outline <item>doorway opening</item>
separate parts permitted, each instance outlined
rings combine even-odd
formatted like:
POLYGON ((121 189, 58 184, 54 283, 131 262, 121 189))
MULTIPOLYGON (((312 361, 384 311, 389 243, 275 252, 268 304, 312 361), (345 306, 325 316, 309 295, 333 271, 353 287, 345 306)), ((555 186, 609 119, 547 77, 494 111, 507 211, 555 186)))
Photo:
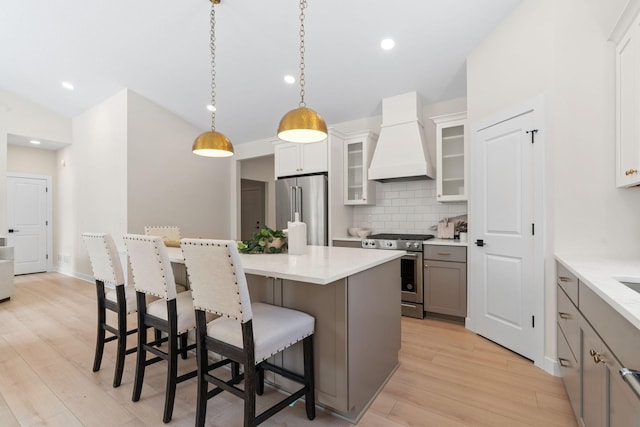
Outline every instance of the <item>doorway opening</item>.
POLYGON ((267 184, 266 182, 247 179, 241 179, 241 230, 240 235, 242 240, 246 240, 251 239, 253 234, 262 228, 266 225, 266 206, 267 184))

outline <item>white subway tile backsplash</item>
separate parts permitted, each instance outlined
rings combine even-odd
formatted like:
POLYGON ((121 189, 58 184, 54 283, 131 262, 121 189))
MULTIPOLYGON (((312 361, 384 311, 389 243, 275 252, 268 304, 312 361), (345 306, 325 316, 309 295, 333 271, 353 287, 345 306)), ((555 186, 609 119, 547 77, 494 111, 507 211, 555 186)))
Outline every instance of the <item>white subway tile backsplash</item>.
POLYGON ((435 179, 426 181, 418 181, 387 183, 376 183, 376 190, 377 202, 375 206, 355 206, 353 212, 353 226, 370 228, 375 233, 385 232, 390 233, 435 233, 430 228, 438 223, 442 218, 462 215, 467 213, 467 202, 447 203, 437 203, 436 198, 435 179))

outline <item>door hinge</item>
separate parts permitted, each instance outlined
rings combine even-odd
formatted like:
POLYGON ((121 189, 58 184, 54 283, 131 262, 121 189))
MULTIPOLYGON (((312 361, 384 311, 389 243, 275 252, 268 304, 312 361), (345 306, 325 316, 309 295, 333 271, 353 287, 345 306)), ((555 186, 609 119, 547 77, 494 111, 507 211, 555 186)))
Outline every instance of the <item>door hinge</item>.
POLYGON ((532 235, 535 235, 535 224, 532 223, 531 225, 531 229, 532 235))
POLYGON ((45 221, 45 226, 48 226, 48 220, 45 221))
POLYGON ((48 192, 48 187, 45 187, 45 192, 48 192))
POLYGON ((48 260, 49 259, 49 255, 47 253, 46 255, 46 259, 48 260))
POLYGON ((534 130, 526 131, 527 134, 531 133, 531 143, 533 144, 535 142, 534 139, 535 138, 534 136, 538 131, 538 129, 532 129, 534 130))
POLYGON ((533 315, 532 318, 532 328, 535 328, 535 315, 533 315))

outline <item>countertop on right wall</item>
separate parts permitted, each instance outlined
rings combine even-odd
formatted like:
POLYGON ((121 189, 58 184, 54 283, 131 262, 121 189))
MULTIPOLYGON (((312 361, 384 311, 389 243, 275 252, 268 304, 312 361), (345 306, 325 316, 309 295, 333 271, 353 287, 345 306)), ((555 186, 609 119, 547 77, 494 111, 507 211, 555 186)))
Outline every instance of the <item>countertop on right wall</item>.
POLYGON ((586 285, 605 301, 627 320, 635 326, 640 329, 640 293, 633 290, 619 282, 616 278, 628 282, 640 282, 640 259, 610 259, 598 257, 562 254, 556 254, 555 258, 574 274, 586 285))

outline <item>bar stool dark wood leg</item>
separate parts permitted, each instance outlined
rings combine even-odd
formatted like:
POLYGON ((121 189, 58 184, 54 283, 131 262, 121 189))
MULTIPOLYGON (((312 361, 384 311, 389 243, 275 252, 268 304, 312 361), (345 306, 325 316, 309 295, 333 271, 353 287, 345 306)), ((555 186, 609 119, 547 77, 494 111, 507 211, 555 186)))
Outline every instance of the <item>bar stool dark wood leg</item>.
POLYGON ((105 342, 105 334, 106 332, 104 326, 106 322, 106 314, 105 299, 104 282, 96 280, 97 298, 97 309, 98 313, 97 326, 97 332, 96 345, 93 368, 93 372, 96 372, 100 370, 101 362, 103 354, 105 342))

